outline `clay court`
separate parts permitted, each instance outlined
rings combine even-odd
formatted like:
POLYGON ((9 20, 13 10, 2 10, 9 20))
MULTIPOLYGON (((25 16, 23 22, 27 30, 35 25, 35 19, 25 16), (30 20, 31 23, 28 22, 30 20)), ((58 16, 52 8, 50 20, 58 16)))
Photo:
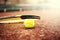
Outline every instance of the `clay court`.
POLYGON ((31 29, 27 29, 25 28, 23 23, 11 23, 11 24, 8 23, 8 24, 0 24, 0 40, 60 40, 60 19, 59 18, 60 18, 59 13, 56 13, 55 11, 51 11, 50 9, 49 11, 36 11, 34 10, 34 11, 22 11, 22 12, 5 12, 5 13, 1 13, 0 16, 10 16, 11 15, 33 14, 33 15, 39 15, 40 16, 40 20, 35 21, 36 22, 34 28, 31 29), (51 12, 50 12, 51 11, 51 12))

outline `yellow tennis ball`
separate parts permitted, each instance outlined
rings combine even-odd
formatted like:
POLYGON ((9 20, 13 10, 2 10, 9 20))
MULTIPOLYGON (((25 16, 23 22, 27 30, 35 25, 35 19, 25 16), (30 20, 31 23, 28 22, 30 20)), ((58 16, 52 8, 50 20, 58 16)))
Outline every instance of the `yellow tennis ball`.
POLYGON ((24 22, 25 27, 28 28, 33 28, 35 24, 35 21, 32 19, 26 19, 24 22))

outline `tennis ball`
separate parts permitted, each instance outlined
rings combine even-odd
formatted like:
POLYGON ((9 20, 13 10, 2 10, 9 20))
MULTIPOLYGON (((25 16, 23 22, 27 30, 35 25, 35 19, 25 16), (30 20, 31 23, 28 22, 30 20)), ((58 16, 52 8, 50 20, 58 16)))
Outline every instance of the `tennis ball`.
POLYGON ((35 24, 35 21, 32 19, 26 19, 24 22, 25 27, 28 28, 33 28, 35 24))

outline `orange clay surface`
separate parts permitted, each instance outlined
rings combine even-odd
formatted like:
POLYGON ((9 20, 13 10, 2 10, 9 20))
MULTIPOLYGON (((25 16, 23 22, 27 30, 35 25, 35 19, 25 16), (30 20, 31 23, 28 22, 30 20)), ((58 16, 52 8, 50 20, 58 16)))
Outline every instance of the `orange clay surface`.
POLYGON ((49 10, 43 11, 45 10, 41 11, 32 10, 30 11, 15 12, 10 12, 0 13, 0 16, 4 16, 17 15, 28 14, 39 15, 41 19, 36 21, 35 20, 35 24, 34 28, 30 29, 27 29, 25 28, 23 23, 18 23, 4 24, 0 24, 0 40, 60 40, 60 12, 55 10, 49 10))

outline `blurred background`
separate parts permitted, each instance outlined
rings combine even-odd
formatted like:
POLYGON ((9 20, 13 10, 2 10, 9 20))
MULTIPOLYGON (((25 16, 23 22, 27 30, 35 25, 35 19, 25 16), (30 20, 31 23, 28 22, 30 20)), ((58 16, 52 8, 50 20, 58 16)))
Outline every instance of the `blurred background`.
MULTIPOLYGON (((5 13, 1 13, 0 16, 13 15, 26 14, 30 14, 39 15, 41 18, 41 22, 42 20, 46 22, 43 24, 48 24, 50 26, 51 25, 53 26, 49 27, 48 26, 46 27, 51 29, 51 27, 53 31, 53 28, 56 32, 56 30, 59 31, 60 31, 59 29, 60 27, 60 0, 7 0, 6 5, 13 5, 13 8, 15 4, 16 7, 14 8, 17 8, 21 11, 17 12, 5 12, 6 15, 3 14, 5 13)), ((0 4, 5 4, 5 0, 0 0, 0 4)), ((0 7, 1 7, 1 6, 0 5, 0 7)))

